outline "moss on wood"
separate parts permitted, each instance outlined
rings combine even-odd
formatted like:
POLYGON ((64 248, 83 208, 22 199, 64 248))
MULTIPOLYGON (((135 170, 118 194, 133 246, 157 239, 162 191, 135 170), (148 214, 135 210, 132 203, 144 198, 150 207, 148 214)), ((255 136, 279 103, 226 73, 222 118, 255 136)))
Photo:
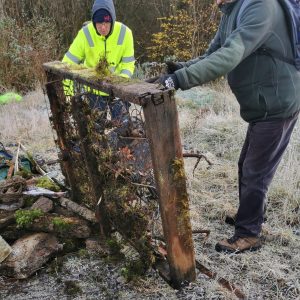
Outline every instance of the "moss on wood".
POLYGON ((33 222, 36 219, 40 217, 44 214, 40 209, 34 209, 32 210, 18 210, 15 212, 15 216, 17 225, 21 228, 26 228, 30 226, 33 222))

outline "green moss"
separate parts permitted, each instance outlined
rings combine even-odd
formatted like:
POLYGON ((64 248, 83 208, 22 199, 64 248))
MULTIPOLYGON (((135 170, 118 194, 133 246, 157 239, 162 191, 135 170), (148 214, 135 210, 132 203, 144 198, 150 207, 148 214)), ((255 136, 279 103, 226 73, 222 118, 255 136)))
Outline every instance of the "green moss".
POLYGON ((110 253, 112 254, 116 254, 120 253, 120 252, 122 248, 121 246, 116 239, 110 239, 106 240, 107 245, 109 248, 110 253))
POLYGON ((185 179, 185 175, 184 164, 183 159, 178 159, 178 158, 174 160, 171 166, 171 168, 174 182, 175 181, 179 181, 181 179, 185 179))
POLYGON ((184 246, 188 248, 192 247, 193 243, 192 238, 192 232, 190 220, 189 205, 189 201, 187 191, 186 189, 184 164, 183 159, 175 159, 172 164, 171 167, 173 178, 174 183, 176 183, 178 195, 176 202, 177 228, 179 236, 183 239, 184 246))
POLYGON ((78 252, 79 257, 88 257, 89 255, 89 253, 87 249, 82 248, 82 250, 81 248, 78 252))
POLYGON ((25 228, 32 224, 32 222, 36 219, 40 217, 44 214, 40 209, 35 209, 33 210, 18 210, 15 212, 15 216, 17 225, 21 228, 25 228))
POLYGON ((43 188, 56 192, 60 191, 59 185, 58 187, 53 181, 52 181, 47 177, 42 177, 38 179, 37 182, 36 186, 39 187, 43 188))
POLYGON ((108 70, 109 65, 107 60, 106 57, 100 57, 100 58, 97 64, 95 69, 98 76, 100 76, 100 78, 106 77, 110 75, 109 68, 108 70))
POLYGON ((145 266, 144 262, 143 262, 140 260, 132 260, 134 261, 129 261, 124 268, 121 269, 121 273, 124 278, 128 281, 136 280, 137 279, 141 276, 144 275, 147 269, 145 266))
POLYGON ((62 218, 58 217, 54 217, 52 220, 52 224, 54 225, 55 230, 60 231, 58 232, 62 232, 66 231, 70 228, 70 224, 67 222, 62 218))
POLYGON ((37 199, 36 197, 32 196, 25 196, 24 199, 24 206, 26 207, 30 207, 34 204, 37 199))
POLYGON ((32 173, 26 169, 22 169, 24 170, 21 170, 15 173, 17 174, 14 174, 20 176, 25 179, 30 179, 32 177, 32 173))
POLYGON ((106 243, 109 249, 110 255, 110 260, 116 261, 120 260, 124 258, 124 254, 122 253, 121 252, 122 247, 118 241, 116 239, 112 238, 107 240, 106 239, 106 243))

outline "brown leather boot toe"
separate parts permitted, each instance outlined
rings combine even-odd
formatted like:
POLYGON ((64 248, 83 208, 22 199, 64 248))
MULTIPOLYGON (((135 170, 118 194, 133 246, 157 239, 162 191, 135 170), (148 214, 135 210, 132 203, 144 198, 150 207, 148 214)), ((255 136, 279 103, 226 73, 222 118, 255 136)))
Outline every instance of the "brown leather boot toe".
POLYGON ((257 237, 241 237, 233 236, 233 237, 229 239, 225 239, 217 243, 215 247, 216 251, 218 252, 237 253, 235 254, 241 253, 245 251, 255 251, 261 248, 261 242, 259 238, 257 237))

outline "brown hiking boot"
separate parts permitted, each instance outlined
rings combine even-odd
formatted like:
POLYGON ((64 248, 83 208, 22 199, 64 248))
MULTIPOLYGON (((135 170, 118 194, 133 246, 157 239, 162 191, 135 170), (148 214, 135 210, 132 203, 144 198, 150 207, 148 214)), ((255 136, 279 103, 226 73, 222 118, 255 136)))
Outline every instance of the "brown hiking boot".
POLYGON ((218 252, 237 253, 235 254, 241 253, 248 250, 251 251, 255 251, 261 248, 261 242, 259 238, 257 237, 241 237, 233 236, 232 238, 226 239, 223 240, 217 243, 215 247, 216 251, 218 252))

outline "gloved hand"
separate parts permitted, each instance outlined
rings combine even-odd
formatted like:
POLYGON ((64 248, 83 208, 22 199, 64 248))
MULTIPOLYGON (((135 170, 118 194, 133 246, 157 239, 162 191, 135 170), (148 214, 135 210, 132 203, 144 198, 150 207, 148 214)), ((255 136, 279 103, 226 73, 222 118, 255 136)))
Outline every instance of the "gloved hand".
POLYGON ((166 62, 167 68, 167 72, 168 74, 172 74, 177 70, 181 69, 182 68, 180 64, 172 61, 168 61, 166 62))
POLYGON ((168 74, 161 76, 158 81, 160 82, 159 83, 163 85, 164 87, 169 89, 174 88, 176 91, 179 87, 179 83, 177 78, 175 74, 168 74))

